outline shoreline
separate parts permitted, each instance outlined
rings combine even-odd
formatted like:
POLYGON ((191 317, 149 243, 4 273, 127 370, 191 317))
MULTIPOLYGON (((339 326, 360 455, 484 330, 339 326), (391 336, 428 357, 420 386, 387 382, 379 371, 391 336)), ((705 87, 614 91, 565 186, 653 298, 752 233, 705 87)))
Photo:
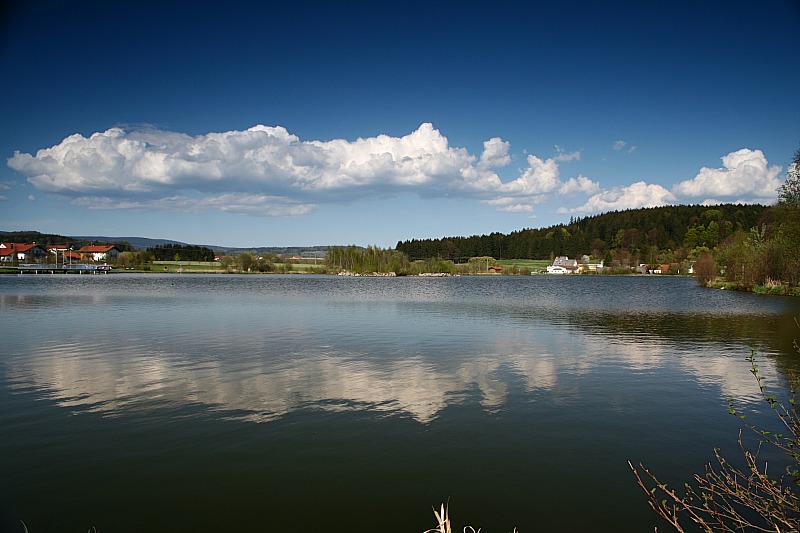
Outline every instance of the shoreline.
MULTIPOLYGON (((218 269, 186 269, 182 267, 162 270, 148 269, 102 269, 82 271, 54 269, 42 269, 35 271, 28 271, 11 267, 0 267, 0 276, 78 275, 153 274, 165 274, 174 275, 189 274, 212 275, 299 275, 315 276, 322 275, 349 277, 441 277, 524 277, 528 275, 541 277, 637 277, 659 278, 664 277, 693 277, 685 274, 656 274, 628 273, 578 274, 562 275, 533 272, 529 274, 513 274, 496 272, 460 273, 426 272, 411 274, 388 272, 368 272, 364 273, 344 271, 336 272, 324 272, 308 270, 279 270, 271 272, 243 272, 218 269)), ((698 283, 701 287, 720 290, 729 290, 764 295, 800 297, 800 287, 792 288, 786 284, 776 283, 746 287, 732 281, 718 279, 704 283, 698 283)))
POLYGON ((779 283, 774 283, 766 285, 755 285, 747 287, 735 282, 720 279, 701 284, 705 288, 721 290, 729 290, 741 292, 747 292, 762 295, 770 295, 796 297, 800 297, 800 287, 791 288, 790 286, 779 283))

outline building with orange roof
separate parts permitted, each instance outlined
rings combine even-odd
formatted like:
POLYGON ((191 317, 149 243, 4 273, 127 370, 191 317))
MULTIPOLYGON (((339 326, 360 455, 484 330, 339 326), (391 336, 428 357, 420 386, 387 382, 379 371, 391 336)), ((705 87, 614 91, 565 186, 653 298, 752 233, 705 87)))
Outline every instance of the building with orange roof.
POLYGON ((117 260, 121 252, 115 245, 88 245, 77 250, 77 252, 83 260, 97 262, 113 260, 117 260))
POLYGON ((32 263, 46 258, 47 254, 46 250, 42 246, 35 243, 30 244, 26 243, 0 242, 0 262, 16 262, 32 263))

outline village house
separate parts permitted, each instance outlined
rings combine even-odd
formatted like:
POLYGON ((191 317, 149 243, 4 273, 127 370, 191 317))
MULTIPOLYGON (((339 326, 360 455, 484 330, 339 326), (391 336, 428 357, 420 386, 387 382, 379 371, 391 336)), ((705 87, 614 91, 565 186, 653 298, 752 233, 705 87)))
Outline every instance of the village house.
MULTIPOLYGON (((645 263, 639 265, 638 272, 645 274, 673 274, 680 273, 680 265, 676 263, 668 264, 670 263, 662 264, 643 264, 645 263)), ((689 273, 692 273, 691 268, 689 273)))
POLYGON ((79 249, 77 252, 83 261, 104 262, 118 259, 121 252, 115 245, 88 245, 79 249))
POLYGON ((581 269, 576 259, 570 259, 566 256, 559 256, 554 259, 552 266, 548 266, 546 270, 548 274, 566 274, 579 273, 581 269))
POLYGON ((552 265, 548 266, 546 270, 548 274, 579 274, 585 272, 591 272, 596 273, 602 271, 604 264, 602 260, 600 263, 589 263, 591 257, 584 255, 580 263, 575 259, 570 259, 566 256, 559 256, 555 258, 552 265))
POLYGON ((24 243, 0 242, 0 262, 31 263, 41 260, 47 256, 47 253, 43 247, 35 243, 30 244, 24 243))

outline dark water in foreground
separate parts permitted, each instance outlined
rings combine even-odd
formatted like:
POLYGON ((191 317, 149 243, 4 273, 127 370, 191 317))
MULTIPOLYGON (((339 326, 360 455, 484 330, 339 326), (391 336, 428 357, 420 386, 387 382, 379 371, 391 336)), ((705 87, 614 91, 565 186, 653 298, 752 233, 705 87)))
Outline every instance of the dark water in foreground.
POLYGON ((21 519, 31 532, 83 532, 94 525, 102 532, 178 531, 371 531, 419 533, 435 525, 431 507, 449 499, 456 531, 469 524, 487 533, 512 531, 651 531, 658 523, 635 484, 626 462, 644 462, 672 484, 680 484, 711 459, 715 445, 736 456, 738 421, 726 413, 726 397, 732 397, 755 418, 762 409, 746 358, 755 347, 771 384, 780 386, 787 370, 800 366, 792 347, 800 300, 703 289, 685 278, 483 277, 445 278, 378 278, 154 275, 44 276, 0 277, 0 530, 22 531, 21 519))

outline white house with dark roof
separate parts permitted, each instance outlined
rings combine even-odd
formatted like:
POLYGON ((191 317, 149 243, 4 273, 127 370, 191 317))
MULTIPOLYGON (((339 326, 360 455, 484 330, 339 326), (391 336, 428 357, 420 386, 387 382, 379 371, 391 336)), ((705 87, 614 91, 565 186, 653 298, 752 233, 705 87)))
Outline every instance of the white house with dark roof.
POLYGON ((566 256, 557 256, 554 260, 552 265, 547 267, 546 270, 548 274, 565 274, 580 273, 581 268, 576 259, 570 259, 566 256))

